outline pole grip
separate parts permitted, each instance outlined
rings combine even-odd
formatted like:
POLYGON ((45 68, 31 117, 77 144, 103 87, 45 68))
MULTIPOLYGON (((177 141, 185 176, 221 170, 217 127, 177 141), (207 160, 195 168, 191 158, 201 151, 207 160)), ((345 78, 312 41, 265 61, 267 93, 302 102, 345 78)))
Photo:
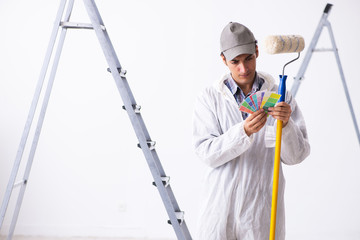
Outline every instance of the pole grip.
POLYGON ((278 94, 282 95, 281 96, 278 102, 282 102, 285 101, 286 89, 286 83, 287 75, 279 75, 280 79, 280 82, 278 90, 278 94))

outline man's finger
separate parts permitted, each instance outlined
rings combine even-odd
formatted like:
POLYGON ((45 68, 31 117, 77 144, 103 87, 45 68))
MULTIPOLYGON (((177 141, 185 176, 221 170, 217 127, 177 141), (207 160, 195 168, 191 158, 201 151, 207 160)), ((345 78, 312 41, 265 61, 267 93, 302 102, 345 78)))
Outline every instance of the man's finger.
POLYGON ((253 119, 265 111, 263 109, 259 109, 261 110, 258 110, 249 116, 250 119, 253 119))
POLYGON ((254 119, 254 123, 253 127, 258 128, 260 126, 264 125, 264 123, 265 123, 267 119, 266 117, 266 113, 265 112, 261 115, 259 115, 255 118, 257 119, 254 119))

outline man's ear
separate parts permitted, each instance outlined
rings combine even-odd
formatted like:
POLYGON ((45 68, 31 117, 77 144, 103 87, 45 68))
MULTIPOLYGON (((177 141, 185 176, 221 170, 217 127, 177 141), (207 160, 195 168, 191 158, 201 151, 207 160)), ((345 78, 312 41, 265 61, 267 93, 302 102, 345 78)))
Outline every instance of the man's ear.
POLYGON ((256 59, 259 55, 259 52, 257 44, 256 47, 256 59))
POLYGON ((221 57, 225 65, 227 66, 227 62, 225 57, 223 53, 221 53, 221 57))

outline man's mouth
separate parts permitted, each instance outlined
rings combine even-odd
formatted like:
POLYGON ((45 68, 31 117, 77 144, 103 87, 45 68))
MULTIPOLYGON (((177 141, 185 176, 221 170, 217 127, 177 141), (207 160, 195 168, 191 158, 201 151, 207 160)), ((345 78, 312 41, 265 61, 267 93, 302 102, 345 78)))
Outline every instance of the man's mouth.
POLYGON ((249 73, 245 73, 247 74, 239 74, 239 77, 247 77, 251 74, 249 73))

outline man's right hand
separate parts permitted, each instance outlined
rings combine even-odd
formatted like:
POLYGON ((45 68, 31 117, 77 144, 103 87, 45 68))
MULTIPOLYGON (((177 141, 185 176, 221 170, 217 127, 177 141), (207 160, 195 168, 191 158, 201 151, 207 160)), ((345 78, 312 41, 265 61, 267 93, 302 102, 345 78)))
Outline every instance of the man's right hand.
POLYGON ((246 119, 244 125, 244 129, 246 133, 249 137, 254 133, 258 132, 266 123, 267 118, 267 114, 264 109, 261 109, 252 114, 247 118, 246 119))

